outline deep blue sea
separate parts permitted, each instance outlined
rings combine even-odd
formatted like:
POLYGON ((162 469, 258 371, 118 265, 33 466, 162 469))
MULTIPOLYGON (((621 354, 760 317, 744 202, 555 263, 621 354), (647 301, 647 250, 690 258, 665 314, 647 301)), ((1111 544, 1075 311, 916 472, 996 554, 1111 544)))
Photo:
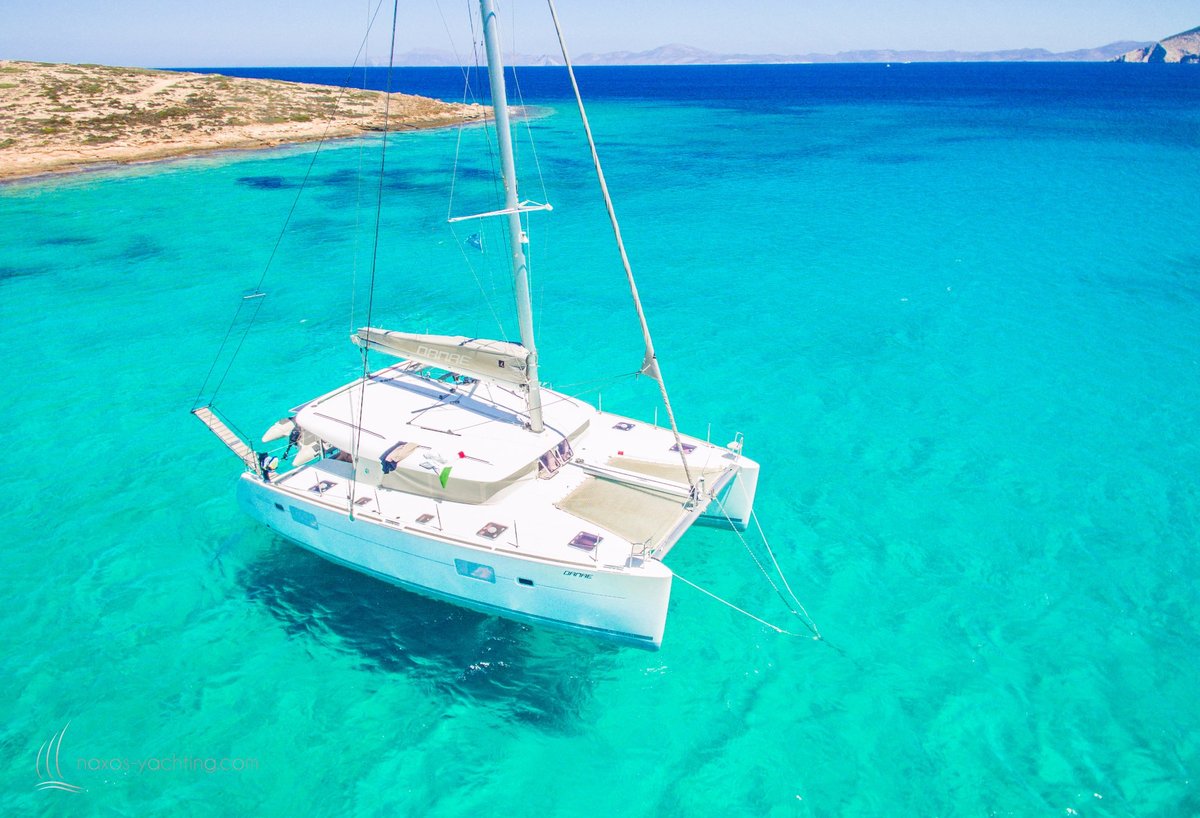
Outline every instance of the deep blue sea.
MULTIPOLYGON (((264 280, 262 308, 216 397, 217 408, 254 436, 291 407, 353 378, 360 362, 347 334, 365 320, 378 189, 382 188, 373 321, 390 329, 515 336, 504 258, 475 250, 502 247, 494 226, 445 219, 492 209, 497 193, 483 127, 393 135, 380 185, 380 136, 115 169, 0 186, 0 413, 12 490, 0 509, 2 815, 391 816, 1200 816, 1200 73, 1195 66, 1072 64, 581 68, 581 84, 682 428, 725 441, 739 431, 763 469, 757 510, 785 573, 829 643, 779 635, 676 582, 663 650, 653 654, 532 628, 419 598, 329 564, 253 525, 234 505, 238 462, 188 412, 243 295, 255 287, 292 212, 264 280), (57 735, 58 777, 85 791, 39 790, 39 749, 57 735)), ((521 69, 516 85, 531 114, 518 124, 522 195, 555 206, 530 218, 533 285, 543 378, 631 416, 654 417, 654 386, 622 377, 641 363, 639 334, 564 76, 551 69, 521 69)), ((734 533, 696 528, 669 555, 674 570, 758 616, 791 628, 795 624, 734 533)), ((464 76, 454 69, 399 69, 393 88, 461 100, 464 76)), ((344 69, 222 69, 228 73, 363 85, 364 75, 344 69)), ((385 72, 372 68, 365 84, 384 88, 385 72)))

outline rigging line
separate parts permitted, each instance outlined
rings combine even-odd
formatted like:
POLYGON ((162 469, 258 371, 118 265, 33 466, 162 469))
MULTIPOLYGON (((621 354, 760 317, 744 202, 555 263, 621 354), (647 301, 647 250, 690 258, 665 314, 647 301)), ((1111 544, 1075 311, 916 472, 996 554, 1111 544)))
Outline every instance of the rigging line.
MULTIPOLYGON (((365 148, 364 141, 359 139, 358 150, 358 162, 356 174, 356 197, 354 243, 352 270, 352 281, 350 301, 350 313, 349 330, 352 335, 355 331, 356 297, 361 225, 362 173, 365 148)), ((363 67, 363 90, 367 91, 368 81, 367 64, 369 60, 369 47, 368 52, 364 54, 363 67)), ((368 39, 371 17, 370 0, 367 0, 368 28, 368 39)))
MULTIPOLYGON (((500 332, 501 339, 507 342, 508 338, 502 322, 489 294, 486 290, 482 281, 463 246, 463 242, 459 240, 458 233, 451 223, 450 231, 455 242, 483 297, 484 301, 496 322, 500 332)), ((478 235, 482 235, 482 226, 481 231, 478 235)))
MULTIPOLYGON (((461 59, 452 33, 446 19, 439 0, 435 0, 435 5, 455 58, 456 65, 461 69, 468 89, 470 88, 469 75, 468 77, 469 68, 466 62, 461 59)), ((470 17, 470 6, 468 3, 468 14, 470 17)), ((471 98, 474 99, 473 93, 471 98)), ((466 98, 464 95, 464 102, 466 98)))
MULTIPOLYGON (((508 336, 491 297, 483 284, 482 279, 463 247, 453 223, 450 223, 450 232, 483 297, 484 301, 497 324, 502 340, 509 341, 508 336)), ((454 199, 457 183, 457 174, 461 153, 462 137, 467 122, 461 121, 457 129, 454 158, 451 174, 446 221, 450 222, 454 211, 454 199)), ((462 68, 464 82, 463 97, 464 104, 469 99, 477 101, 470 82, 470 69, 459 56, 440 4, 435 3, 455 55, 456 60, 462 68)), ((474 19, 468 2, 468 16, 471 22, 473 51, 476 66, 478 70, 478 54, 475 48, 474 33, 474 19)), ((492 285, 492 295, 495 291, 494 280, 489 266, 488 270, 492 285)), ((481 218, 478 235, 483 236, 484 226, 481 218)), ((486 122, 484 126, 485 139, 487 139, 486 122)), ((490 157, 491 146, 489 140, 488 144, 490 157)))
MULTIPOLYGON (((486 120, 482 123, 492 184, 492 208, 497 211, 503 207, 500 177, 496 167, 496 149, 492 140, 493 133, 486 120)), ((470 0, 466 0, 472 40, 475 76, 482 77, 485 72, 480 62, 479 47, 484 43, 476 36, 475 29, 474 3, 470 0)), ((508 231, 501 230, 501 234, 506 253, 505 258, 511 257, 513 252, 509 239, 508 231)), ((509 277, 505 275, 508 285, 508 294, 515 297, 515 282, 509 277)), ((487 269, 494 288, 495 277, 492 265, 488 265, 487 269)), ((493 99, 493 113, 492 117, 493 127, 495 121, 494 98, 493 99)))
MULTIPOLYGON (((379 244, 383 192, 385 179, 386 154, 389 132, 390 104, 392 93, 392 78, 394 65, 395 41, 398 12, 398 0, 393 0, 393 16, 389 52, 389 61, 385 89, 385 101, 383 127, 383 136, 381 144, 375 220, 366 314, 367 326, 372 326, 379 244)), ((356 484, 355 478, 361 443, 365 397, 365 393, 369 380, 369 351, 365 344, 361 348, 362 370, 362 385, 359 391, 359 401, 358 422, 355 428, 356 432, 353 443, 351 480, 352 486, 356 484)), ((354 507, 352 501, 349 508, 351 519, 354 507)))
MULTIPOLYGON (((361 231, 363 176, 365 149, 365 141, 359 139, 356 178, 356 197, 354 243, 349 332, 354 336, 356 329, 357 285, 361 231)), ((351 446, 356 450, 352 453, 351 474, 348 502, 349 516, 353 518, 356 496, 357 446, 351 446)), ((346 393, 351 423, 362 425, 362 416, 355 417, 353 391, 349 389, 346 393)), ((368 55, 364 53, 363 68, 363 89, 366 90, 368 85, 368 55)), ((367 34, 369 39, 370 23, 369 17, 367 34)), ((368 15, 370 15, 370 0, 368 0, 368 15)))
MULTIPOLYGON (((489 294, 484 287, 480 276, 463 249, 455 228, 451 225, 450 231, 462 254, 500 331, 500 335, 503 340, 508 341, 507 333, 489 294)), ((478 104, 483 104, 472 88, 470 66, 459 57, 439 2, 437 7, 457 61, 461 67, 464 80, 463 103, 469 99, 478 104)), ((461 121, 457 130, 454 160, 451 173, 450 190, 447 213, 447 220, 451 220, 454 204, 454 197, 457 185, 457 174, 461 153, 462 136, 467 123, 461 121)), ((494 203, 499 201, 490 131, 485 120, 482 125, 491 170, 494 203)), ((472 53, 476 75, 480 69, 477 40, 475 36, 474 19, 471 1, 467 0, 467 14, 471 30, 472 53)), ((495 280, 490 266, 485 264, 492 286, 492 295, 495 291, 495 280)), ((484 224, 481 218, 479 234, 482 238, 484 231, 484 224)))
MULTIPOLYGON (((603 376, 582 381, 565 384, 554 384, 553 388, 557 390, 567 389, 582 386, 600 385, 601 386, 638 375, 641 371, 634 371, 627 373, 621 373, 610 376, 603 376)), ((595 391, 591 389, 587 391, 595 391)))
MULTIPOLYGON (((310 177, 318 155, 323 147, 332 124, 332 113, 328 120, 307 167, 304 176, 255 288, 255 293, 260 291, 310 177)), ((209 400, 210 406, 226 379, 258 315, 265 297, 255 299, 256 305, 245 330, 209 400)), ((366 46, 370 32, 384 0, 378 0, 378 4, 346 76, 335 99, 334 110, 348 90, 350 80, 366 46)), ((218 363, 244 304, 244 299, 237 310, 193 403, 193 409, 199 406, 205 390, 218 363)))
MULTIPOLYGON (((454 159, 451 174, 447 218, 452 236, 466 264, 478 286, 487 306, 498 326, 501 339, 509 341, 502 322, 489 294, 484 286, 481 278, 463 247, 453 223, 449 223, 453 213, 454 194, 456 189, 457 173, 461 151, 462 136, 466 124, 465 120, 460 122, 457 130, 454 159)), ((463 99, 464 105, 468 98, 475 100, 471 87, 468 65, 462 64, 464 80, 463 99)), ((459 58, 439 3, 437 3, 438 10, 455 54, 456 62, 463 63, 459 58)), ((484 228, 481 218, 478 235, 482 237, 484 228)), ((492 282, 493 295, 495 290, 493 277, 492 282)))
MULTIPOLYGON (((543 203, 549 200, 531 126, 531 119, 523 94, 520 81, 521 73, 515 64, 510 68, 520 107, 519 120, 526 130, 530 150, 537 172, 539 185, 543 203)), ((533 249, 531 243, 525 246, 527 272, 530 291, 536 294, 537 302, 532 308, 536 322, 540 322, 544 300, 544 286, 539 278, 534 281, 534 265, 531 257, 533 249)), ((517 55, 516 35, 517 23, 515 4, 509 6, 510 14, 511 52, 517 55)), ((526 213, 524 217, 524 234, 529 235, 530 214, 526 213)), ((539 234, 543 236, 542 242, 545 247, 545 231, 539 234)), ((519 147, 520 143, 516 142, 514 147, 519 147)))
MULTIPOLYGON (((447 210, 447 222, 449 223, 453 215, 453 208, 454 196, 456 185, 458 165, 461 153, 462 134, 465 127, 465 121, 460 121, 457 130, 454 157, 451 173, 447 210)), ((469 90, 469 81, 466 81, 464 86, 463 99, 465 105, 469 90)))
POLYGON ((540 276, 535 273, 535 265, 533 259, 533 244, 529 241, 530 231, 530 213, 518 214, 518 219, 521 223, 521 231, 526 240, 522 248, 525 258, 527 285, 530 292, 531 308, 535 325, 540 324, 540 313, 537 307, 532 303, 533 297, 538 291, 541 285, 540 276))
MULTIPOLYGON (((483 128, 492 181, 493 197, 493 209, 500 209, 501 198, 495 163, 495 151, 492 140, 492 131, 485 120, 483 128)), ((474 24, 475 20, 471 0, 467 0, 469 18, 472 37, 472 46, 475 72, 475 76, 482 76, 482 68, 479 55, 479 48, 480 42, 476 36, 474 24)), ((494 98, 492 119, 494 124, 494 98)))
MULTIPOLYGON (((223 351, 236 325, 241 312, 246 303, 246 298, 243 296, 220 344, 208 371, 192 404, 193 412, 200 404, 208 383, 217 365, 220 361, 223 351)), ((210 398, 209 405, 213 402, 210 398)), ((257 301, 262 301, 260 297, 257 301)))
MULTIPOLYGON (((469 99, 473 102, 477 102, 471 88, 469 64, 460 58, 454 39, 441 8, 440 1, 435 4, 445 30, 457 63, 462 71, 464 83, 462 99, 465 105, 469 99)), ((461 152, 461 145, 463 132, 466 126, 466 120, 459 122, 456 134, 454 161, 451 175, 447 219, 451 219, 453 212, 453 204, 457 175, 458 164, 461 152)), ((471 11, 468 7, 468 17, 471 11)))
POLYGON ((623 240, 613 204, 611 199, 573 67, 558 18, 554 0, 547 0, 563 57, 589 146, 599 184, 641 327, 645 346, 645 354, 642 371, 657 380, 673 435, 677 444, 686 479, 692 489, 696 488, 687 460, 685 449, 678 428, 664 380, 655 355, 652 338, 623 240))
MULTIPOLYGON (((527 132, 527 137, 538 176, 539 183, 542 193, 542 202, 548 201, 549 197, 546 189, 543 175, 534 140, 530 123, 532 118, 529 116, 520 82, 520 73, 514 64, 512 71, 514 84, 521 109, 521 114, 520 118, 527 132)), ((511 17, 510 30, 512 34, 512 51, 515 56, 517 52, 516 43, 516 15, 514 10, 511 17)), ((515 9, 515 6, 510 6, 510 9, 515 9)))

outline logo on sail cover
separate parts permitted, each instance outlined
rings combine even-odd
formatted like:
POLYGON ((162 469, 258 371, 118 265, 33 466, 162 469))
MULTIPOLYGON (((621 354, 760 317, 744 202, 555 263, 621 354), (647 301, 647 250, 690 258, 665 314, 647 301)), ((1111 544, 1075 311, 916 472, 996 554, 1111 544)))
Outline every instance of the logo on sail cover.
POLYGON ((66 782, 59 765, 59 755, 63 738, 69 726, 69 721, 63 728, 42 745, 38 752, 36 767, 39 782, 34 788, 38 790, 48 790, 52 789, 75 793, 83 791, 82 787, 66 782))

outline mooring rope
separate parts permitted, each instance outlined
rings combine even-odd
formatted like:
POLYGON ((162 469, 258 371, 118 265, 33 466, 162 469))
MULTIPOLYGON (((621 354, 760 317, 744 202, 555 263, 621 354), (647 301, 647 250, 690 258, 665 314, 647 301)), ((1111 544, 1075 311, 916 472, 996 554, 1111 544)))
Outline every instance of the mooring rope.
MULTIPOLYGON (((791 596, 791 601, 782 592, 756 554, 750 544, 728 514, 720 497, 714 497, 721 512, 760 571, 791 613, 799 619, 811 632, 818 641, 823 638, 818 628, 803 606, 792 592, 761 526, 758 527, 763 546, 770 558, 776 572, 791 596), (796 602, 794 608, 792 601, 796 602)), ((757 521, 753 509, 750 515, 757 521)))
MULTIPOLYGON (((765 620, 743 609, 684 577, 672 568, 673 576, 693 588, 735 611, 765 626, 778 633, 785 635, 802 637, 806 634, 792 632, 765 620)), ((815 640, 820 640, 820 635, 811 637, 815 640)))
MULTIPOLYGON (((792 589, 785 575, 782 571, 754 509, 751 508, 751 517, 757 529, 758 533, 780 579, 796 606, 808 622, 812 623, 811 617, 792 589)), ((812 626, 816 633, 815 622, 812 626)), ((820 637, 819 631, 816 636, 820 637)))
MULTIPOLYGON (((784 596, 746 539, 725 510, 724 505, 719 498, 714 497, 723 515, 763 575, 793 616, 800 620, 811 634, 812 640, 822 642, 828 645, 840 654, 845 655, 844 651, 826 640, 805 608, 793 592, 778 562, 754 511, 750 511, 763 544, 779 577, 795 605, 784 596)), ((754 615, 712 592, 683 577, 672 569, 673 574, 683 582, 728 607, 784 635, 805 636, 806 634, 792 632, 754 615)))

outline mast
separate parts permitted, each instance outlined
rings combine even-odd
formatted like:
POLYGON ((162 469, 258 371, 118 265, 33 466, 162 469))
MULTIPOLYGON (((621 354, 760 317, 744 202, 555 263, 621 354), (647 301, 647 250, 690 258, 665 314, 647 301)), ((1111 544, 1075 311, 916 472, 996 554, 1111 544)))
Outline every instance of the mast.
POLYGON ((512 254, 512 268, 521 343, 528 352, 528 392, 527 396, 531 430, 539 434, 543 429, 540 389, 537 371, 537 352, 535 344, 527 265, 524 248, 529 241, 521 226, 520 211, 503 65, 501 57, 496 15, 493 0, 479 0, 487 57, 488 69, 505 193, 505 208, 512 254))

